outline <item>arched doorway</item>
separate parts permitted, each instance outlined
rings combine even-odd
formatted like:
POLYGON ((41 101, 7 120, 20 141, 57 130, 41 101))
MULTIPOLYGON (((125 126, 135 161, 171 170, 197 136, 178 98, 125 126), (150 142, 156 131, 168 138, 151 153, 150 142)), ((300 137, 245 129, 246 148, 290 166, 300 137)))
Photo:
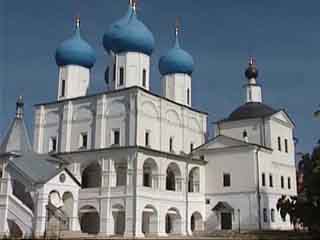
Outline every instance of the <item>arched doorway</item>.
POLYGON ((191 217, 191 222, 190 220, 191 228, 192 233, 196 233, 201 232, 204 230, 203 220, 202 215, 198 212, 194 212, 191 217))
POLYGON ((199 192, 200 190, 200 172, 199 167, 195 167, 193 168, 192 168, 189 174, 188 189, 189 192, 199 192))
POLYGON ((179 166, 175 163, 170 163, 167 169, 166 174, 166 190, 173 191, 181 191, 181 172, 179 166))
POLYGON ((147 205, 144 209, 142 215, 142 231, 145 235, 154 234, 158 233, 158 214, 156 208, 151 205, 147 205))
POLYGON ((125 210, 123 206, 119 204, 117 204, 112 207, 112 212, 114 223, 114 234, 117 235, 123 235, 125 231, 125 210))
POLYGON ((82 188, 97 188, 101 187, 101 168, 98 162, 94 162, 85 168, 82 174, 82 188))
POLYGON ((166 216, 166 223, 165 221, 166 227, 165 225, 166 233, 169 234, 181 234, 182 230, 181 216, 179 211, 175 208, 170 208, 167 213, 166 216))
POLYGON ((80 213, 79 214, 80 218, 80 222, 81 230, 83 233, 94 234, 98 234, 100 230, 100 217, 98 212, 95 207, 89 206, 85 206, 80 209, 80 213))
POLYGON ((157 188, 158 182, 157 174, 158 172, 158 167, 155 161, 155 160, 149 158, 144 162, 143 169, 143 185, 144 187, 157 188))
POLYGON ((11 239, 12 238, 22 238, 23 236, 23 232, 19 226, 12 220, 10 220, 8 219, 7 221, 9 229, 11 239))
POLYGON ((25 185, 19 181, 14 179, 12 183, 13 195, 17 198, 32 211, 34 210, 34 203, 31 195, 30 192, 27 191, 25 185))

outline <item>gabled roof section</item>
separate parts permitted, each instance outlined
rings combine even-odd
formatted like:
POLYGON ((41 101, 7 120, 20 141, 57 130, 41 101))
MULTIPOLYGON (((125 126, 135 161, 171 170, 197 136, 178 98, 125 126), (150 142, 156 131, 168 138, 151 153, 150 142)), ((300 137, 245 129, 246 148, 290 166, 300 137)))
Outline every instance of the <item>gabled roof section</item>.
POLYGON ((22 97, 19 97, 19 98, 16 104, 16 115, 10 126, 10 127, 5 137, 1 143, 0 148, 0 154, 10 153, 11 152, 20 153, 31 152, 32 148, 30 140, 25 123, 23 117, 23 107, 24 105, 22 97))
POLYGON ((294 122, 290 116, 285 109, 280 109, 280 110, 271 116, 272 117, 273 117, 283 122, 288 124, 293 128, 295 127, 295 123, 294 122))
POLYGON ((56 160, 52 157, 46 154, 37 154, 33 152, 24 153, 24 154, 9 161, 9 166, 11 166, 24 176, 28 178, 31 182, 36 183, 45 183, 49 180, 55 176, 60 172, 64 170, 64 168, 60 167, 56 160))
POLYGON ((268 150, 272 150, 272 149, 258 144, 246 142, 238 139, 233 138, 228 136, 222 135, 218 135, 204 144, 195 149, 193 152, 210 149, 221 149, 235 147, 255 146, 263 148, 268 150))

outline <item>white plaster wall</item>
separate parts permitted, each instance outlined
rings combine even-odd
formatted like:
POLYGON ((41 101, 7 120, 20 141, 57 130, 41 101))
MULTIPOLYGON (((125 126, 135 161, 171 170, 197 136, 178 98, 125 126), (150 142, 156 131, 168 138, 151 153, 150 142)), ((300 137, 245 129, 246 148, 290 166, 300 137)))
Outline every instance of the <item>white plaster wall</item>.
POLYGON ((149 90, 150 66, 150 57, 142 53, 132 52, 123 53, 117 54, 112 57, 109 67, 109 83, 110 89, 120 89, 129 87, 134 86, 139 86, 149 90), (124 84, 120 86, 120 69, 122 66, 124 69, 124 84), (143 76, 143 72, 144 68, 146 71, 146 86, 144 87, 142 83, 143 76), (113 82, 113 66, 116 62, 116 75, 115 82, 113 82))
POLYGON ((208 163, 206 166, 206 193, 211 194, 220 193, 218 194, 227 193, 238 193, 252 191, 256 190, 255 172, 256 172, 253 149, 251 150, 247 148, 231 149, 226 148, 226 150, 208 152, 205 156, 205 158, 208 163), (231 187, 223 187, 223 173, 227 173, 231 174, 231 187))
POLYGON ((69 66, 64 66, 59 68, 59 85, 58 90, 57 99, 60 100, 77 97, 86 95, 89 87, 90 79, 90 69, 81 66, 75 65, 67 65, 69 66), (62 91, 62 80, 65 80, 65 95, 63 96, 61 95, 62 91))
POLYGON ((162 77, 163 85, 163 93, 165 97, 169 99, 177 102, 181 104, 191 106, 192 104, 192 95, 191 80, 191 76, 187 74, 181 74, 177 73, 179 74, 170 74, 162 77), (189 99, 189 103, 188 104, 187 97, 187 89, 189 89, 190 93, 189 99))
POLYGON ((233 121, 229 122, 225 122, 219 123, 218 129, 219 128, 217 135, 218 134, 223 135, 238 139, 243 141, 244 140, 243 136, 243 132, 247 130, 248 142, 252 143, 261 144, 262 144, 262 132, 261 134, 262 123, 261 119, 246 119, 248 120, 233 121))

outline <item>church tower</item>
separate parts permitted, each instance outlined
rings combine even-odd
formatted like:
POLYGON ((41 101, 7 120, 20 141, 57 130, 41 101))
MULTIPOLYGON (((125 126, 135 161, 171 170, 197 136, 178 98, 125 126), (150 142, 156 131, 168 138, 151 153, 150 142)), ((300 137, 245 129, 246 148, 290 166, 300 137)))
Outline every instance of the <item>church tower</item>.
POLYGON ((253 102, 257 103, 261 103, 262 101, 262 94, 261 87, 258 83, 257 85, 258 72, 258 68, 257 70, 255 59, 251 57, 249 60, 249 65, 245 72, 245 75, 247 79, 247 84, 245 85, 246 91, 246 102, 249 103, 253 102))
POLYGON ((180 29, 178 24, 176 24, 175 33, 175 42, 174 46, 166 55, 162 56, 159 62, 159 69, 162 76, 163 92, 165 97, 176 102, 187 106, 191 106, 191 98, 192 94, 191 87, 192 73, 194 69, 194 61, 191 55, 180 47, 180 43, 179 39, 180 29))
POLYGON ((80 19, 78 16, 76 19, 76 27, 74 35, 69 39, 63 42, 60 46, 56 51, 56 62, 59 67, 59 81, 58 94, 57 99, 60 100, 88 95, 87 94, 90 82, 90 70, 93 66, 96 60, 96 56, 94 51, 90 45, 86 41, 82 39, 80 31, 80 19))
POLYGON ((104 48, 109 55, 111 60, 106 68, 105 79, 107 84, 111 90, 119 89, 134 86, 138 86, 149 90, 150 66, 150 57, 153 51, 155 43, 153 35, 146 25, 137 18, 136 1, 132 0, 129 2, 129 6, 126 15, 114 23, 110 25, 108 31, 104 34, 103 41, 104 48))

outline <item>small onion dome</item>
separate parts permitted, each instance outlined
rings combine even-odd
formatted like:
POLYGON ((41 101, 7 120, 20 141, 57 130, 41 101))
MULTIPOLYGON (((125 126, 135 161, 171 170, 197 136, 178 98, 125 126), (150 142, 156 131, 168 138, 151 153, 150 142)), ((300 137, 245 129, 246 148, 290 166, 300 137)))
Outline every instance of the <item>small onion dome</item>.
POLYGON ((249 63, 249 65, 245 72, 245 77, 246 75, 247 79, 257 79, 258 75, 258 69, 257 69, 255 60, 252 58, 250 58, 249 63))
POLYGON ((165 75, 179 73, 187 74, 190 75, 193 73, 194 69, 194 61, 192 56, 187 52, 181 48, 179 42, 178 29, 176 29, 176 34, 175 45, 172 49, 168 51, 168 53, 160 58, 159 65, 160 74, 165 75))
POLYGON ((147 26, 138 19, 135 11, 131 5, 126 15, 116 22, 110 26, 108 31, 104 35, 103 40, 103 44, 106 51, 109 52, 111 51, 115 53, 134 52, 143 53, 150 56, 154 50, 155 42, 154 37, 152 33, 147 26))
POLYGON ((88 68, 92 68, 96 60, 96 55, 93 49, 86 41, 82 39, 80 32, 80 21, 81 20, 77 19, 76 30, 74 36, 67 40, 63 42, 57 50, 55 56, 57 65, 60 66, 73 65, 77 65, 82 66, 88 68))

